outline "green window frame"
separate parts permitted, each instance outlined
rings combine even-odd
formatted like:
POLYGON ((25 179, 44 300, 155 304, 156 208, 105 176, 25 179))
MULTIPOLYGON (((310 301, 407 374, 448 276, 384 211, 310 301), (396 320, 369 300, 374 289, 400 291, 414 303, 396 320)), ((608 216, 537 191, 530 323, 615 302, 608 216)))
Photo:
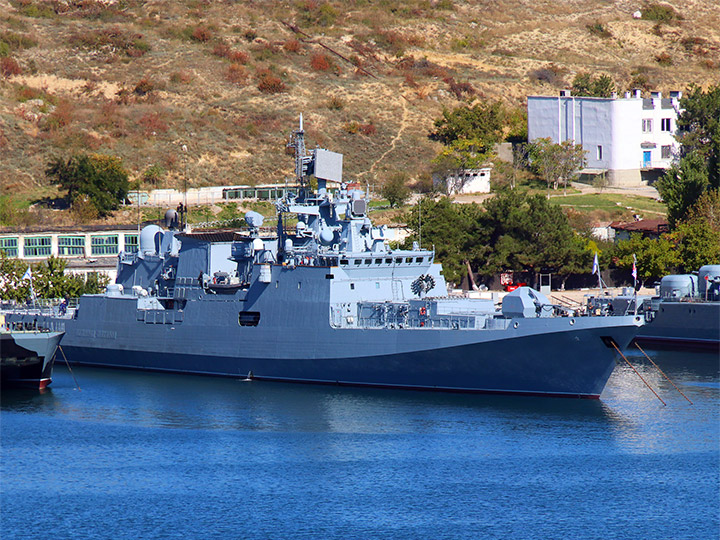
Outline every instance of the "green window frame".
POLYGON ((134 253, 138 252, 138 234, 124 234, 124 251, 127 253, 134 253))
POLYGON ((18 237, 6 237, 4 238, 0 238, 0 252, 4 253, 8 257, 18 257, 18 237))
POLYGON ((85 240, 84 236, 58 236, 58 256, 85 256, 85 240))
POLYGON ((118 255, 118 234, 114 235, 99 235, 91 236, 91 254, 100 256, 107 255, 118 255))
POLYGON ((51 236, 43 236, 41 237, 26 237, 24 241, 24 247, 23 251, 25 257, 48 257, 52 254, 51 241, 51 236))

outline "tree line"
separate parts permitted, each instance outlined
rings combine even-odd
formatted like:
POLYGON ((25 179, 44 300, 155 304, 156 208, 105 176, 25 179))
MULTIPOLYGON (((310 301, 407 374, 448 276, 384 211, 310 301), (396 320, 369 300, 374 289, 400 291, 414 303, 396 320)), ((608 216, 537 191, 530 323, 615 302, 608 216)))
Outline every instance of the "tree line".
POLYGON ((54 257, 49 257, 46 261, 30 265, 25 261, 8 257, 0 251, 0 299, 21 302, 32 300, 33 292, 36 298, 75 298, 85 294, 96 294, 102 292, 109 282, 109 278, 105 274, 93 273, 88 274, 87 278, 81 275, 65 274, 67 261, 54 257), (24 277, 29 267, 31 270, 32 280, 24 277))

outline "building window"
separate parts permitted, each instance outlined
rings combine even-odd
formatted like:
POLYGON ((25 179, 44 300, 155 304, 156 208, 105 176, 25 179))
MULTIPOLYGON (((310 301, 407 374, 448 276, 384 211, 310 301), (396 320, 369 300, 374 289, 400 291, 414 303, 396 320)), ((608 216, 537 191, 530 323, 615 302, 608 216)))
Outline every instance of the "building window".
POLYGON ((51 255, 51 237, 33 237, 29 238, 25 238, 24 247, 24 253, 25 257, 47 257, 51 255))
POLYGON ((4 253, 8 257, 18 257, 18 237, 9 237, 7 238, 0 238, 0 253, 4 253))
POLYGON ((60 236, 58 239, 58 255, 63 256, 83 256, 85 253, 85 238, 82 236, 60 236))
POLYGON ((661 158, 664 159, 670 159, 672 155, 672 146, 668 145, 666 146, 662 146, 661 149, 661 158))
POLYGON ((661 131, 666 132, 670 132, 671 130, 671 119, 669 118, 665 118, 661 119, 661 131))
POLYGON ((652 131, 652 119, 643 119, 642 122, 642 132, 645 133, 651 133, 652 131))
POLYGON ((116 235, 91 236, 91 255, 118 255, 118 236, 116 235))
POLYGON ((603 149, 602 145, 598 145, 597 148, 597 160, 602 160, 603 158, 603 149))
POLYGON ((124 251, 127 253, 136 253, 138 250, 138 234, 124 234, 124 251))

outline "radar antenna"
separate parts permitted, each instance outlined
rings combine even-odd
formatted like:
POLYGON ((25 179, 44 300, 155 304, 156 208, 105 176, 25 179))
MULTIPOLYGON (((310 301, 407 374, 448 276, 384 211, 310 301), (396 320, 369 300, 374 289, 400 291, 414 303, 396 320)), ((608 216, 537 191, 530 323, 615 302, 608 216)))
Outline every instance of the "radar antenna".
POLYGON ((300 113, 299 122, 299 129, 293 131, 291 134, 290 140, 287 145, 288 148, 293 148, 295 156, 295 173, 297 182, 302 186, 304 186, 305 168, 307 162, 303 123, 303 117, 300 113))

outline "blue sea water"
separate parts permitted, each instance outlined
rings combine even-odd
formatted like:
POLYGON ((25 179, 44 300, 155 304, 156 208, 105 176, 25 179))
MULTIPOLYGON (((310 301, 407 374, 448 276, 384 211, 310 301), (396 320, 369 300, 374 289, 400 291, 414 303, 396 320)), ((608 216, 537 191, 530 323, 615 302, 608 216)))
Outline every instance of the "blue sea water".
POLYGON ((57 365, 51 391, 44 393, 3 391, 0 418, 0 537, 8 539, 161 539, 395 538, 422 539, 712 539, 720 537, 720 367, 717 355, 657 352, 652 356, 694 404, 690 404, 650 365, 637 356, 631 359, 668 406, 663 406, 630 368, 619 366, 599 401, 459 395, 309 386, 82 368, 73 369, 80 391, 64 365, 57 365))

